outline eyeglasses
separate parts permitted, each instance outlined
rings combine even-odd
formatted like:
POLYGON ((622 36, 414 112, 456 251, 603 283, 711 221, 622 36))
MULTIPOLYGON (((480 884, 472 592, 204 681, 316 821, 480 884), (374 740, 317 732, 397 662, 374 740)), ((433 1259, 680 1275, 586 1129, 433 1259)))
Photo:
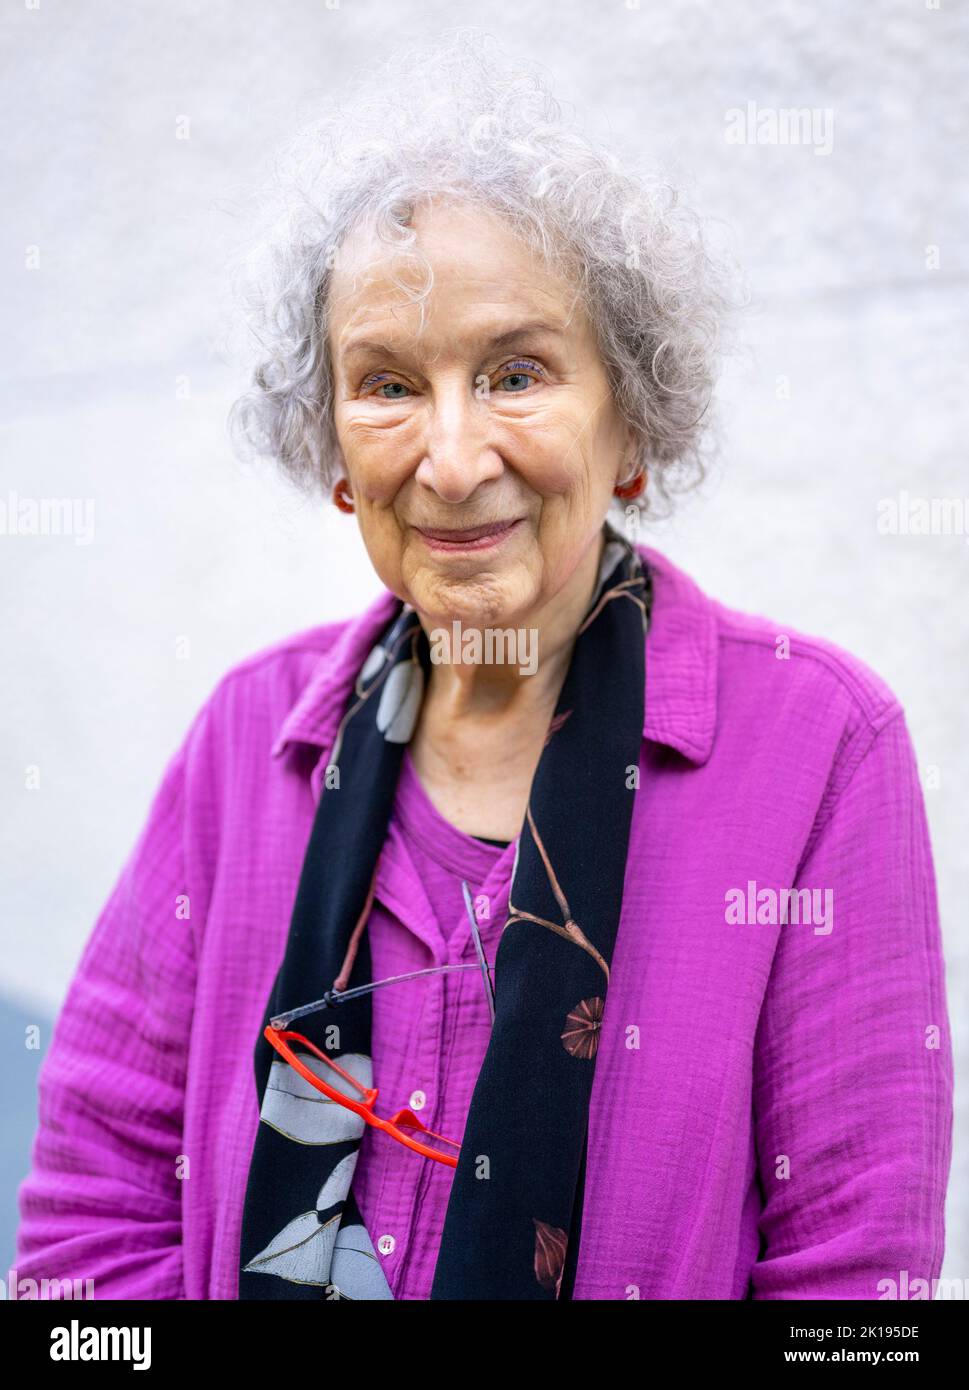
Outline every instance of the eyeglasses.
POLYGON ((273 1017, 264 1030, 264 1036, 276 1051, 304 1080, 330 1100, 355 1113, 367 1124, 423 1156, 452 1167, 457 1166, 460 1144, 428 1129, 409 1108, 401 1108, 389 1119, 376 1114, 375 1106, 380 1090, 365 1085, 301 1034, 290 1030, 288 1025, 300 1018, 332 1008, 382 987, 453 971, 476 970, 483 977, 492 1025, 495 1019, 495 997, 490 965, 485 956, 467 882, 462 880, 462 890, 477 955, 477 963, 447 965, 391 977, 341 991, 331 989, 320 999, 273 1017), (325 1065, 322 1075, 314 1068, 311 1059, 304 1060, 293 1048, 297 1044, 325 1065))

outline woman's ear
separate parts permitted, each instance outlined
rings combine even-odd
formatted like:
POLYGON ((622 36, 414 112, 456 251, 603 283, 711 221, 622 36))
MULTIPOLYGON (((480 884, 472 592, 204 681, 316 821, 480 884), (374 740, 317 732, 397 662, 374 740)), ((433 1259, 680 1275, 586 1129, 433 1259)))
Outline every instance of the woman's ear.
POLYGON ((639 452, 639 443, 634 428, 626 421, 623 427, 621 439, 621 447, 618 471, 613 481, 615 486, 628 481, 636 466, 639 452))

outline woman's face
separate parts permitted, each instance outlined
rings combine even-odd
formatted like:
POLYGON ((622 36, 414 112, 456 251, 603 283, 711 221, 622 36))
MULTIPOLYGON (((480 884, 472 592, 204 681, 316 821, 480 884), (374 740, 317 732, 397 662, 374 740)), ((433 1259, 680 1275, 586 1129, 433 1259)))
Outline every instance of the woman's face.
POLYGON ((614 486, 630 469, 632 436, 618 416, 590 325, 568 283, 551 272, 495 215, 470 205, 424 203, 412 224, 434 275, 423 313, 393 281, 396 276, 414 284, 415 266, 361 232, 345 244, 331 282, 329 343, 334 375, 335 423, 363 540, 382 583, 433 623, 516 625, 546 618, 583 584, 589 598, 599 553, 598 539, 614 486), (485 542, 429 536, 499 524, 505 528, 485 542))

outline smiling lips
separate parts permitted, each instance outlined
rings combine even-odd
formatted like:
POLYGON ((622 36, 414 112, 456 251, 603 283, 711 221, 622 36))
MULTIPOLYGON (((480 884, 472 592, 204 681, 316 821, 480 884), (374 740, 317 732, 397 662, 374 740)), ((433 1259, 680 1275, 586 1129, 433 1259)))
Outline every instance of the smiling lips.
POLYGON ((455 551, 484 549, 499 543, 520 524, 521 518, 512 520, 497 522, 482 526, 460 529, 416 528, 431 548, 446 551, 455 551))

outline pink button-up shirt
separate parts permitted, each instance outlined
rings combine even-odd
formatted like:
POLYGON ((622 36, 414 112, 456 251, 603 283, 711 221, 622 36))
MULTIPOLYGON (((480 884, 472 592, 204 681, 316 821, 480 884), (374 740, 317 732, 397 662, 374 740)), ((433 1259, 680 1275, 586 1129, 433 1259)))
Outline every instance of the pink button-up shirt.
MULTIPOLYGON (((951 1156, 952 1058, 931 851, 915 760, 902 710, 888 687, 861 662, 830 644, 722 606, 654 549, 639 547, 654 570, 655 604, 646 646, 646 711, 621 917, 594 1076, 577 1299, 876 1298, 939 1276, 943 1250, 943 1204, 951 1156)), ((41 1071, 39 1129, 23 1187, 16 1264, 22 1294, 43 1278, 93 1279, 96 1298, 235 1299, 242 1206, 258 1114, 251 1056, 284 945, 298 876, 335 731, 355 675, 396 603, 387 590, 359 616, 296 635, 234 667, 202 707, 169 765, 137 844, 87 943, 41 1071)), ((405 765, 369 928, 375 975, 472 956, 462 902, 446 899, 447 875, 472 876, 490 903, 485 945, 492 955, 507 903, 508 857, 437 821, 445 877, 429 890, 406 842, 430 814, 405 765)), ((374 994, 374 1067, 388 1112, 424 1091, 423 1120, 444 1132, 462 1127, 488 1033, 481 979, 469 970, 374 994)), ((372 1238, 394 1237, 384 1268, 398 1298, 427 1297, 452 1173, 368 1132, 354 1184, 372 1238)))

